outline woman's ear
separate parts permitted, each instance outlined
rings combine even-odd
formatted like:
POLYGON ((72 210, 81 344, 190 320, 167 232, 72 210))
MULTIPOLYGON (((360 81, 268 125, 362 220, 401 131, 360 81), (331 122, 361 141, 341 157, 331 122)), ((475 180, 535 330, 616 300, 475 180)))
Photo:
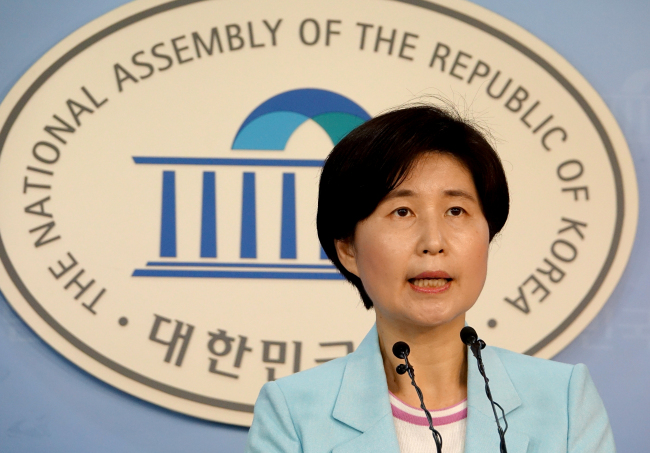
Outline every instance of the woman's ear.
POLYGON ((355 251, 353 243, 351 240, 335 240, 335 247, 339 261, 340 261, 347 271, 359 277, 358 267, 357 267, 355 251))

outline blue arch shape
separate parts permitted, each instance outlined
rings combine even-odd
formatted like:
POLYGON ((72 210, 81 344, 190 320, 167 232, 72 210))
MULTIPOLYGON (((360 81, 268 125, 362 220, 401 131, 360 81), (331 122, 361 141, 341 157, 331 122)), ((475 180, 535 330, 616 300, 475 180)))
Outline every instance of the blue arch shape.
POLYGON ((245 120, 238 131, 233 142, 232 149, 283 150, 289 138, 300 125, 309 119, 314 119, 328 133, 334 145, 353 128, 370 119, 370 115, 353 101, 339 94, 326 90, 306 88, 288 91, 272 97, 257 107, 245 120))

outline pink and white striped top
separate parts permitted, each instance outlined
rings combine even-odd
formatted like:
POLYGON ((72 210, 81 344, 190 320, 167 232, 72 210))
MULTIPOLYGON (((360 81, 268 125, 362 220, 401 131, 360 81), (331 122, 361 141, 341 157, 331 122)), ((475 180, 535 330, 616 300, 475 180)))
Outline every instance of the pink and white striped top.
MULTIPOLYGON (((409 405, 398 398, 393 394, 389 392, 390 400, 394 422, 401 453, 424 453, 435 452, 435 445, 424 410, 409 405)), ((467 399, 453 406, 439 410, 429 411, 432 417, 433 425, 443 438, 443 453, 464 453, 467 412, 467 399)))

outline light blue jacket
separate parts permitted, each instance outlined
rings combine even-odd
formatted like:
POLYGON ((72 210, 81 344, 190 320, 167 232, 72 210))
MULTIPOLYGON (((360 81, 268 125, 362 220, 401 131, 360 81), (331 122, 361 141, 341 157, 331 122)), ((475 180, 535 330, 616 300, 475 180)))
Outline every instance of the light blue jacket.
MULTIPOLYGON (((253 423, 248 438, 246 452, 264 453, 285 452, 332 452, 336 453, 399 452, 377 333, 374 326, 354 353, 300 373, 266 384, 262 389, 255 406, 253 423)), ((585 366, 581 364, 574 366, 531 357, 488 346, 482 354, 493 397, 504 408, 509 426, 505 437, 508 453, 557 453, 561 452, 608 453, 615 452, 613 437, 605 409, 585 366)), ((476 360, 468 353, 468 411, 465 453, 499 453, 499 438, 491 407, 485 393, 483 380, 478 372, 476 360)), ((431 451, 435 453, 435 444, 431 438, 431 451)))

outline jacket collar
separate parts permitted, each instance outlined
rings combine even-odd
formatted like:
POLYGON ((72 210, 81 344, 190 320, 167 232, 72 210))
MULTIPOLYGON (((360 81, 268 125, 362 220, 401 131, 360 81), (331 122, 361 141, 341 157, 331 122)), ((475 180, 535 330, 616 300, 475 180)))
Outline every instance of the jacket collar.
MULTIPOLYGON (((498 452, 500 441, 491 405, 485 393, 485 382, 478 370, 477 360, 468 348, 468 413, 465 452, 469 453, 490 451, 498 452)), ((501 405, 506 415, 518 408, 522 403, 516 390, 508 375, 504 365, 498 355, 495 348, 488 347, 481 351, 486 374, 489 379, 490 388, 494 400, 501 405)), ((508 452, 513 453, 526 452, 528 443, 528 436, 515 430, 511 425, 507 431, 505 436, 508 452)), ((497 413, 502 428, 506 428, 501 413, 497 406, 497 413)))
POLYGON ((333 450, 337 453, 354 452, 399 452, 399 447, 396 436, 381 353, 379 348, 378 335, 374 325, 355 352, 349 355, 339 392, 332 415, 336 419, 362 433, 361 435, 333 450))
MULTIPOLYGON (((486 373, 489 379, 490 386, 494 400, 499 403, 507 414, 521 405, 521 400, 510 379, 503 364, 497 354, 494 348, 486 347, 481 353, 486 373)), ((477 360, 468 348, 468 407, 471 407, 494 420, 492 407, 485 393, 485 382, 478 370, 477 360)), ((501 412, 497 409, 497 413, 500 417, 501 412)))
MULTIPOLYGON (((373 451, 399 452, 388 394, 387 386, 376 326, 373 326, 355 352, 349 355, 339 392, 332 415, 336 419, 363 434, 334 449, 335 453, 373 451)), ((499 439, 490 403, 485 394, 485 383, 478 371, 477 361, 468 350, 468 415, 465 453, 482 453, 488 451, 499 452, 499 439)), ((482 357, 494 399, 502 406, 506 415, 521 405, 521 400, 505 369, 495 349, 488 347, 482 351, 482 357)), ((506 433, 506 441, 509 453, 521 453, 526 451, 529 437, 517 431, 511 426, 506 433)), ((501 417, 500 410, 496 413, 501 417)), ((504 426, 501 418, 500 423, 504 426)))
POLYGON ((387 398, 388 392, 384 368, 377 335, 376 326, 373 326, 355 352, 349 355, 338 396, 336 402, 333 413, 334 418, 361 432, 367 431, 386 415, 392 415, 389 399, 387 398))

